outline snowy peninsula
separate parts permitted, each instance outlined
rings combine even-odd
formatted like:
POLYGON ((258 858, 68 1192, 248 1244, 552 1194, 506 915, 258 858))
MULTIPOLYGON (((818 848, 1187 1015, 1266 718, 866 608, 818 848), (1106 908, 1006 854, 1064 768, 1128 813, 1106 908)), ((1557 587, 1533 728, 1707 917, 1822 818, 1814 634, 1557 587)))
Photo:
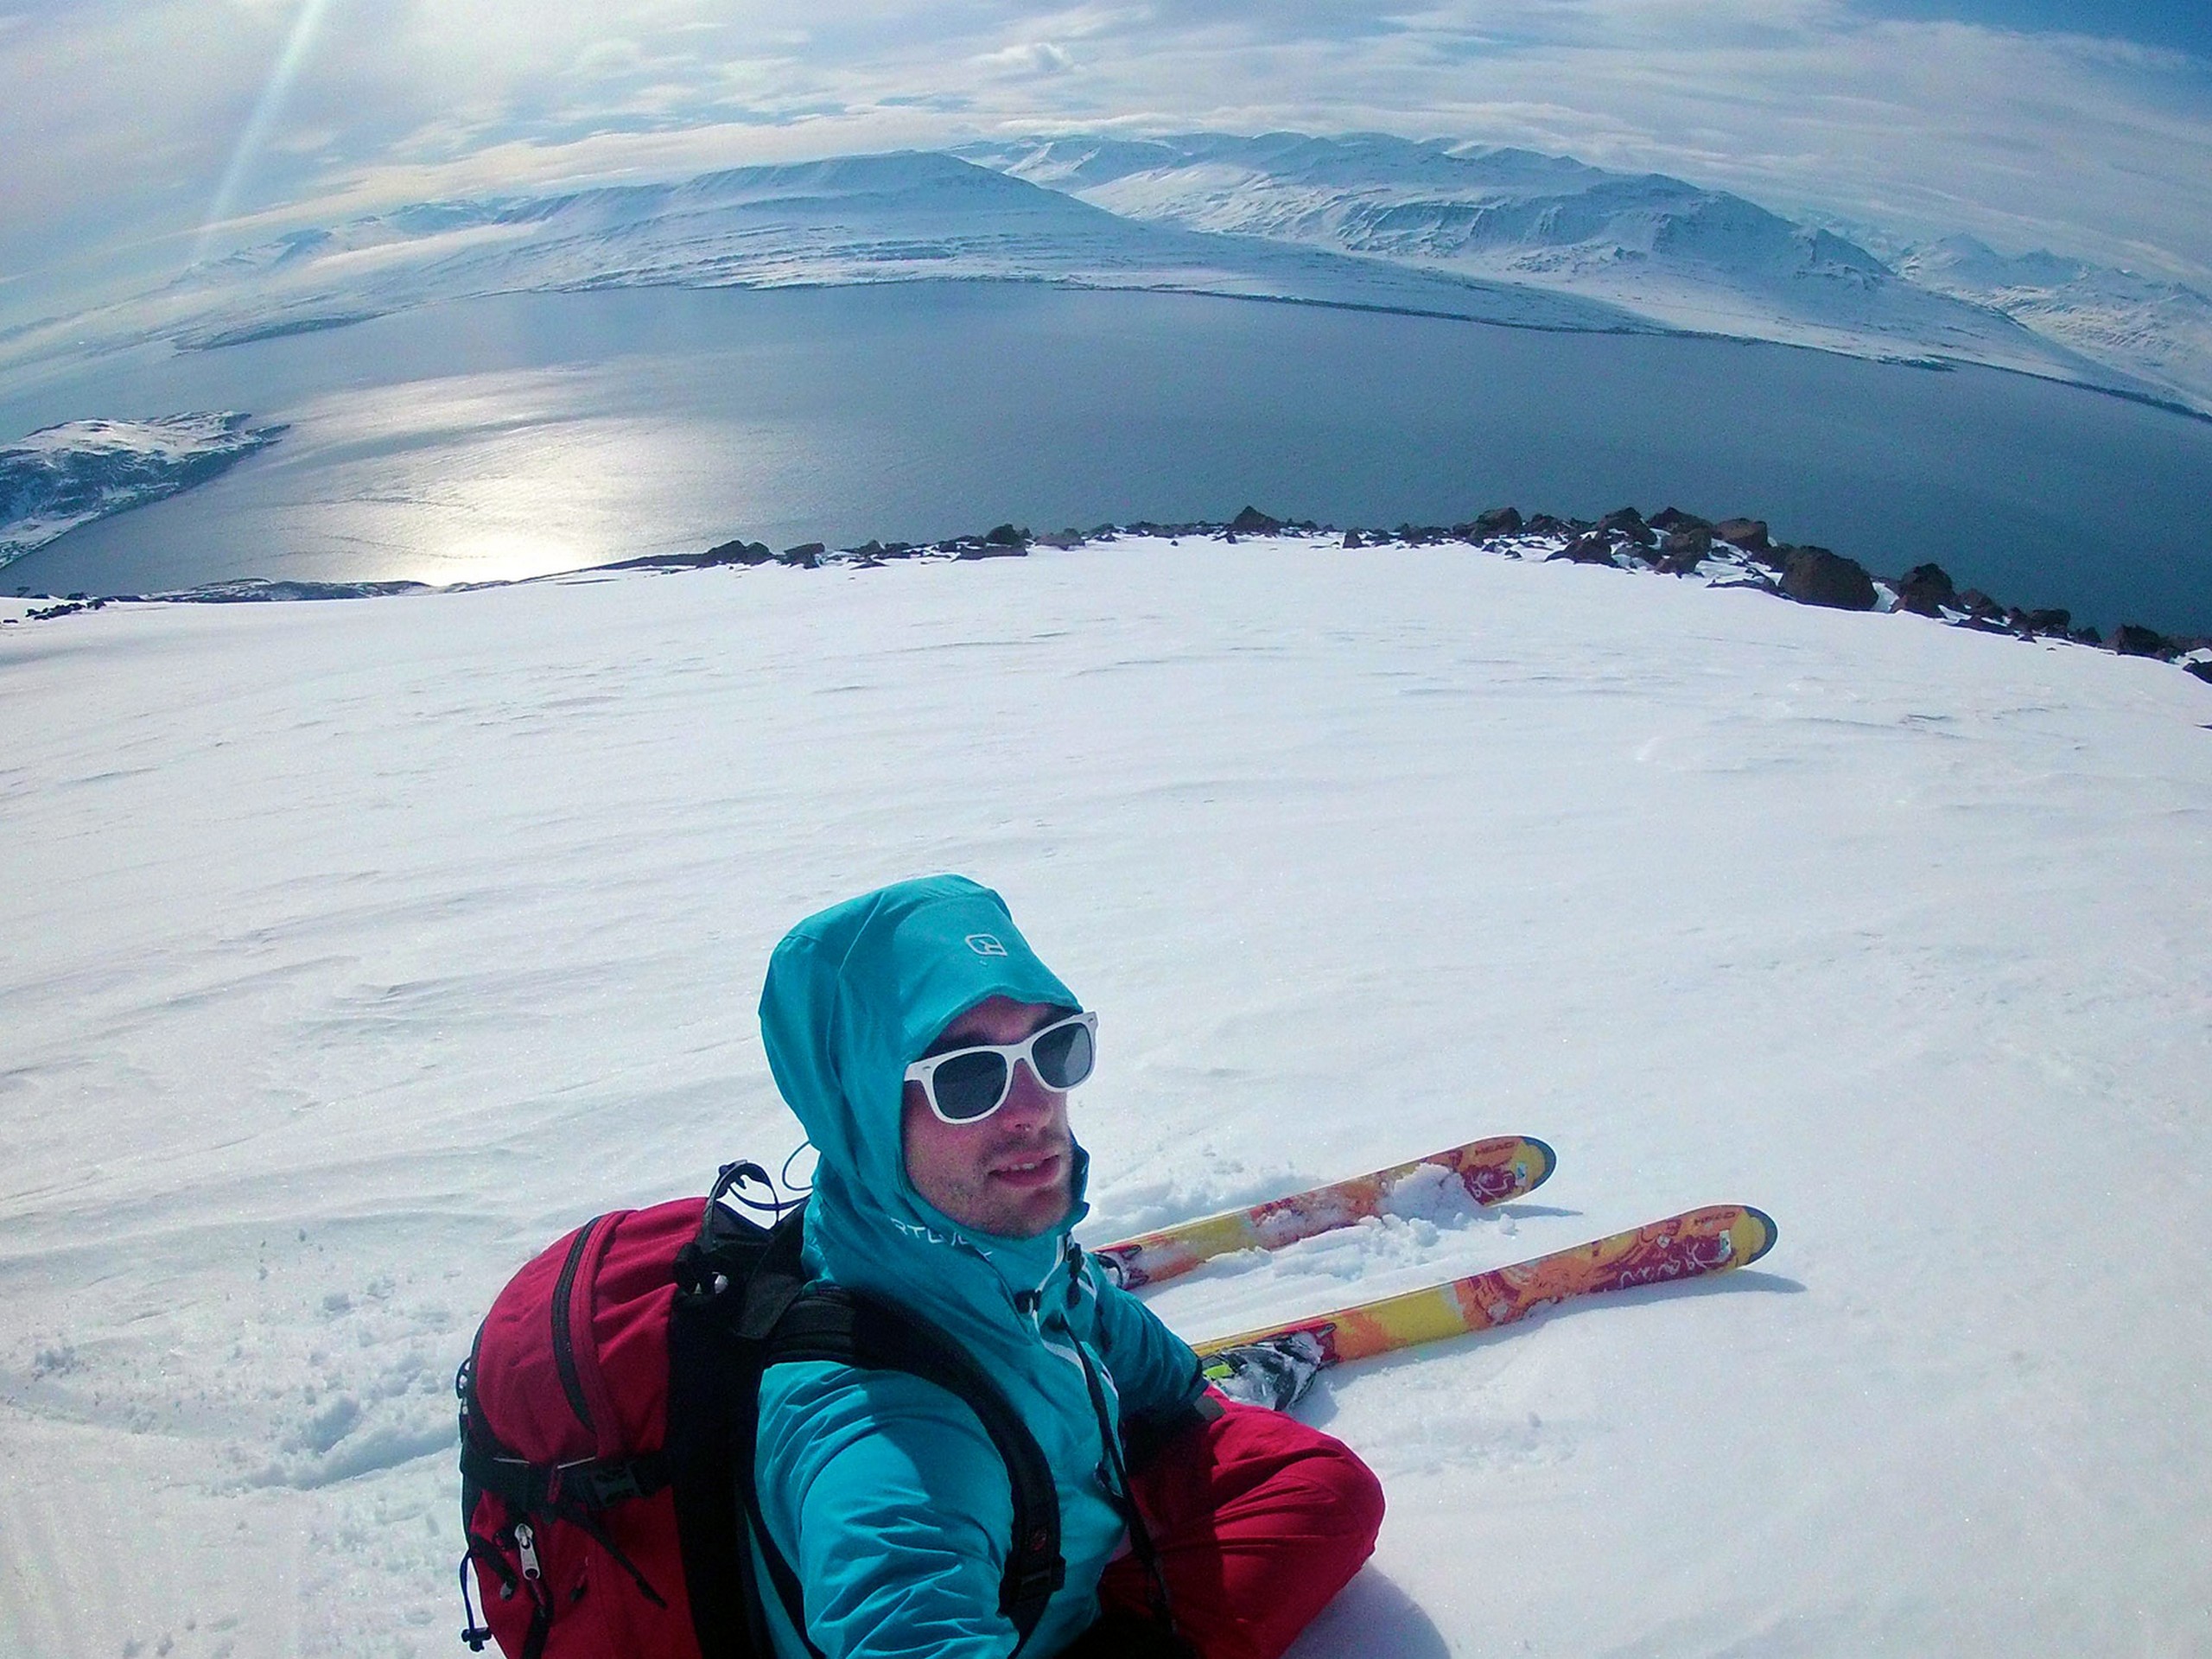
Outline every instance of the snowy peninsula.
POLYGON ((245 413, 185 413, 137 420, 83 419, 47 427, 0 449, 0 567, 86 523, 168 497, 210 480, 276 439, 282 428, 251 428, 245 413))

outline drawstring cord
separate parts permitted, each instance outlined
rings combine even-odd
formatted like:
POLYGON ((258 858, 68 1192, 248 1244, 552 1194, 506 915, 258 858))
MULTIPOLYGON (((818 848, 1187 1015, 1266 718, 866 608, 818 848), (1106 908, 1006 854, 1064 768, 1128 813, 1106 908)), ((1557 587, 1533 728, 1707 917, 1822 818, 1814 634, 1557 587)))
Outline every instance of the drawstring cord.
MULTIPOLYGON (((1170 1636, 1177 1633, 1168 1592, 1152 1536, 1135 1499, 1125 1461, 1102 1382, 1084 1344, 1071 1330, 1068 1334, 1082 1369, 1104 1453, 1097 1475, 1128 1529, 1131 1548, 1146 1578, 1147 1599, 1156 1621, 1170 1636)), ((1071 1236, 1065 1249, 1070 1281, 1067 1300, 1070 1306, 1076 1305, 1081 1261, 1080 1248, 1071 1236)))

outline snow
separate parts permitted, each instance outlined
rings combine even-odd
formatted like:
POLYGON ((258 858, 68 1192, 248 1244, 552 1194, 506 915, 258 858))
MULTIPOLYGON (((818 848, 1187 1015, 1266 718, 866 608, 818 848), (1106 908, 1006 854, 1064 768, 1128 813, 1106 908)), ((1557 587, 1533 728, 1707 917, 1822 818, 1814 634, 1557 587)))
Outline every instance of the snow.
POLYGON ((1015 560, 614 575, 322 605, 130 606, 0 627, 11 735, 0 769, 9 857, 1 885, 0 1650, 66 1659, 454 1653, 457 1537, 449 1379, 489 1295, 524 1256, 594 1211, 696 1192, 727 1157, 780 1158, 797 1135, 768 1079, 753 1013, 769 947, 803 913, 886 879, 952 868, 997 884, 1037 946, 1101 1013, 1101 1068, 1074 1108, 1096 1163, 1094 1242, 1497 1132, 1539 1135, 1561 1158, 1546 1187, 1495 1214, 1429 1202, 1271 1257, 1238 1256, 1164 1289, 1156 1306, 1198 1338, 1553 1249, 1702 1202, 1756 1203, 1781 1224, 1776 1252, 1734 1275, 1631 1294, 1325 1380, 1302 1410, 1376 1463, 1392 1503, 1376 1559, 1296 1656, 2177 1652, 2212 1648, 2211 1312, 2201 1290, 2212 1134, 2200 1106, 2211 1046, 2212 691, 2166 664, 1449 547, 1346 550, 1300 538, 1118 542, 1015 560))
POLYGON ((86 523, 179 493, 206 480, 276 439, 282 429, 248 429, 249 416, 234 412, 184 414, 137 420, 84 419, 48 426, 0 450, 0 567, 86 523))

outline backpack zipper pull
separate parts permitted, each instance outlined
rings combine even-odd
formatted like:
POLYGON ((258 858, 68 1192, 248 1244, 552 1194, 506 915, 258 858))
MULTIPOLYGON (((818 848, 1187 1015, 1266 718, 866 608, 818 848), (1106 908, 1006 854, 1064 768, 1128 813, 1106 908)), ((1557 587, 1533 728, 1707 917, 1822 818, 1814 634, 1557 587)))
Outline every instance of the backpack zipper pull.
POLYGON ((527 1521, 517 1522, 512 1531, 520 1560, 524 1579, 534 1582, 541 1579, 540 1562, 536 1550, 534 1529, 527 1521))

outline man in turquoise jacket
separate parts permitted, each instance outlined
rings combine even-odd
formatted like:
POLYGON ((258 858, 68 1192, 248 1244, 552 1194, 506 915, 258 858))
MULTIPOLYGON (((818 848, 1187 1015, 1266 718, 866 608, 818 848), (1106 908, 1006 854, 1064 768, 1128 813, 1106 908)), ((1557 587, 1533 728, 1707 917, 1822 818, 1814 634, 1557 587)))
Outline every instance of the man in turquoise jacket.
MULTIPOLYGON (((1045 1452, 1058 1491, 1066 1578, 1021 1651, 1039 1659, 1066 1651, 1107 1659, 1194 1652, 1202 1659, 1274 1659, 1370 1553, 1382 1505, 1374 1477, 1340 1444, 1284 1416, 1208 1395, 1194 1354, 1136 1300, 1092 1273, 1070 1235, 1082 1217, 1089 1159, 1068 1129, 1067 1091, 1089 1073, 1096 1020, 1027 944, 996 893, 957 876, 904 882, 836 906, 798 925, 773 953, 760 1005, 773 1076, 821 1155, 804 1224, 809 1267, 826 1280, 897 1301, 951 1334, 1002 1389, 1045 1452), (1132 1519, 1152 1548, 1129 1553, 1132 1519)), ((801 1586, 803 1633, 770 1593, 766 1616, 780 1659, 1009 1659, 1018 1636, 998 1606, 1014 1511, 1006 1465, 973 1411, 953 1394, 906 1373, 797 1362, 772 1368, 761 1389, 756 1471, 762 1522, 801 1586)))

